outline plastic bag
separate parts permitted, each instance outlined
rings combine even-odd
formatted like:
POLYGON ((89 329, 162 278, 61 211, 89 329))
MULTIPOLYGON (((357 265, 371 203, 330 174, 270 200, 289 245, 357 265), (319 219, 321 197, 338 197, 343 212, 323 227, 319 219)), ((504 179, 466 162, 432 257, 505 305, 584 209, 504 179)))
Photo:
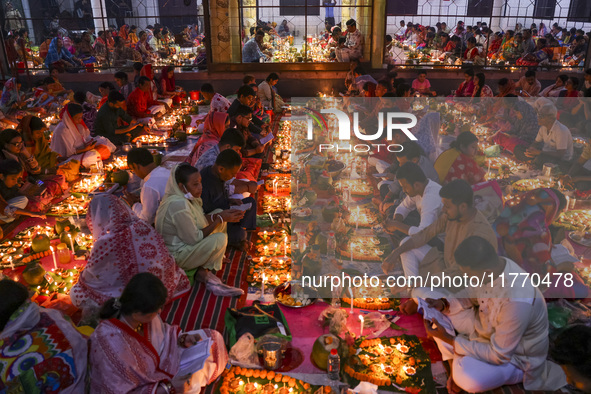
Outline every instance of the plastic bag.
POLYGON ((256 349, 254 337, 249 333, 244 333, 238 340, 231 349, 229 353, 229 358, 232 364, 248 368, 260 368, 259 360, 256 349))
POLYGON ((329 306, 320 314, 318 320, 323 322, 323 326, 329 326, 329 332, 335 336, 339 336, 347 331, 347 324, 348 312, 344 309, 329 306))
POLYGON ((364 327, 369 328, 366 332, 368 338, 377 338, 386 330, 391 327, 391 323, 381 312, 372 312, 364 317, 364 327))

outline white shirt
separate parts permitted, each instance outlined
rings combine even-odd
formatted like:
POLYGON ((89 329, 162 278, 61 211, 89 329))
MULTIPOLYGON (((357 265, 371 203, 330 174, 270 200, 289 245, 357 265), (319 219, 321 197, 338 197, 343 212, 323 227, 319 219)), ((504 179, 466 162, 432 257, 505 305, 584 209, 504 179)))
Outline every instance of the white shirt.
POLYGON ((556 120, 549 131, 545 126, 541 126, 536 137, 535 141, 544 143, 542 150, 544 152, 554 152, 560 150, 567 150, 562 160, 568 161, 573 158, 573 139, 570 131, 567 127, 556 120))
POLYGON ((416 209, 420 215, 420 222, 419 226, 411 226, 409 229, 409 235, 413 235, 422 230, 437 220, 442 208, 442 201, 439 192, 442 186, 429 179, 422 196, 421 194, 413 197, 406 196, 400 205, 395 209, 395 215, 399 214, 406 218, 408 214, 416 209))
POLYGON ((153 226, 158 207, 163 197, 164 197, 166 185, 170 176, 170 170, 163 167, 157 167, 141 181, 140 202, 134 204, 132 208, 136 216, 153 226))

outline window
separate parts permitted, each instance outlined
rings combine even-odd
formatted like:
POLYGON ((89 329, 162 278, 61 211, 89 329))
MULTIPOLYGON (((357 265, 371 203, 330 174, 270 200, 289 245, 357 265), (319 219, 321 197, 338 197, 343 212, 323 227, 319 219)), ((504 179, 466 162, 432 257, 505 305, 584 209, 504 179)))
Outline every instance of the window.
POLYGON ((319 16, 320 14, 319 0, 285 0, 280 0, 280 16, 301 16, 306 15, 306 1, 307 1, 307 14, 311 16, 319 16))
POLYGON ((587 0, 571 0, 569 10, 568 17, 568 21, 583 22, 591 22, 591 2, 587 0))
POLYGON ((467 17, 490 17, 492 14, 493 0, 468 0, 467 17))
POLYGON ((387 15, 402 16, 413 15, 417 15, 418 11, 418 0, 387 0, 387 15))
POLYGON ((553 19, 554 17, 556 5, 556 0, 536 0, 534 7, 534 13, 533 17, 543 19, 553 19))

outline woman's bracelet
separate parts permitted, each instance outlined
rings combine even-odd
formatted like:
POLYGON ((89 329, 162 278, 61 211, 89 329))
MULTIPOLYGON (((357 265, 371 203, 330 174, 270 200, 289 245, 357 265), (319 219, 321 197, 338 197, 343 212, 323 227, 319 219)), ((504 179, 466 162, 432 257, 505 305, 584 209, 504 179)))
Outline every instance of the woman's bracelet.
POLYGON ((217 218, 218 216, 221 222, 220 224, 223 224, 224 222, 224 220, 222 216, 218 214, 216 216, 217 218))

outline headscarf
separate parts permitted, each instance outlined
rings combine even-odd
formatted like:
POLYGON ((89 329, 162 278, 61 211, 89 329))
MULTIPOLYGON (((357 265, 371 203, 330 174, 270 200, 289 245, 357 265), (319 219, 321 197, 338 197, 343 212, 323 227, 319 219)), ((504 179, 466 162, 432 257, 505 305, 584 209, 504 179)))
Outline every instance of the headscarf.
POLYGON ((551 188, 541 188, 527 192, 518 204, 513 206, 506 206, 494 223, 493 227, 498 235, 499 243, 499 254, 507 255, 517 262, 530 273, 538 272, 539 273, 546 272, 545 263, 551 259, 552 239, 548 226, 549 227, 558 211, 560 203, 558 197, 551 188))
POLYGON ((161 78, 161 82, 165 82, 166 84, 166 91, 168 92, 172 92, 174 91, 176 87, 175 78, 174 73, 172 77, 173 78, 168 78, 168 73, 171 68, 170 66, 166 66, 162 68, 161 78))
POLYGON ((202 154, 218 143, 225 130, 225 124, 228 117, 228 114, 224 112, 209 112, 204 121, 204 132, 202 136, 195 145, 189 157, 188 163, 195 165, 202 154))
POLYGON ((170 299, 188 291, 190 287, 189 281, 182 270, 177 266, 159 234, 148 224, 135 216, 128 206, 117 197, 111 194, 101 194, 91 200, 88 212, 87 223, 95 240, 88 262, 77 284, 71 289, 70 297, 74 305, 79 306, 87 299, 99 305, 111 298, 120 296, 124 288, 132 277, 141 272, 149 272, 160 278, 167 290, 170 299))
MULTIPOLYGON (((188 202, 192 216, 198 228, 202 229, 208 225, 207 221, 204 215, 202 199, 200 198, 193 198, 190 200, 185 197, 185 193, 179 186, 176 180, 176 172, 180 166, 189 165, 186 163, 179 163, 174 166, 171 172, 171 176, 168 179, 165 190, 165 194, 158 209, 165 213, 170 204, 175 201, 181 201, 188 202)), ((162 222, 165 215, 157 215, 157 219, 160 218, 162 222)), ((154 224, 157 229, 159 224, 154 224)))
POLYGON ((86 141, 90 138, 90 132, 83 120, 81 124, 76 125, 68 111, 66 106, 61 114, 61 121, 55 129, 50 145, 51 150, 52 150, 64 157, 69 157, 76 154, 76 149, 83 146, 86 141))
POLYGON ((120 28, 119 33, 119 37, 124 40, 127 41, 129 37, 128 33, 129 27, 129 25, 125 24, 120 28))
POLYGON ((152 65, 150 64, 145 64, 140 71, 140 76, 144 76, 150 79, 151 80, 153 80, 153 76, 152 65))
POLYGON ((5 106, 6 106, 10 103, 13 91, 16 95, 18 101, 20 99, 18 90, 17 81, 15 77, 12 77, 5 83, 3 88, 2 95, 0 99, 0 105, 5 106))

